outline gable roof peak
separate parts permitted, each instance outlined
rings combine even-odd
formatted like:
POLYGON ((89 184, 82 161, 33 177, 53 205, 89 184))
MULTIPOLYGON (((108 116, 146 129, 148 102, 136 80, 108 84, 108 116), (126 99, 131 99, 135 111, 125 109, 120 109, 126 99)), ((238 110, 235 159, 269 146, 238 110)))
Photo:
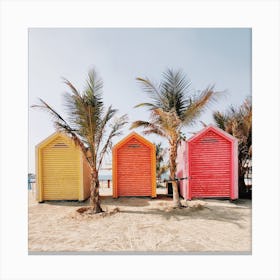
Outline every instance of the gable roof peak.
POLYGON ((132 139, 135 138, 145 145, 149 147, 154 148, 154 144, 139 134, 134 131, 133 131, 125 137, 116 144, 114 145, 113 149, 117 149, 119 148, 125 144, 132 139))
POLYGON ((223 130, 212 124, 209 124, 209 125, 201 130, 193 136, 186 141, 190 142, 193 141, 200 137, 201 137, 209 131, 214 131, 212 132, 216 133, 222 137, 226 139, 227 139, 232 142, 233 141, 239 141, 235 137, 223 130))

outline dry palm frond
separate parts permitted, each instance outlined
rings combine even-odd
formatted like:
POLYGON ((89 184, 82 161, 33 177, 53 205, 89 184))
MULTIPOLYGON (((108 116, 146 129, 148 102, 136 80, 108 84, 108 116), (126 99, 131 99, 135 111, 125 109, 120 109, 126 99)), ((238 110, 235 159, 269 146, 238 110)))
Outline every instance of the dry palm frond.
POLYGON ((220 92, 214 91, 214 86, 209 86, 204 90, 197 96, 193 98, 191 103, 184 113, 183 124, 186 125, 192 124, 205 110, 211 103, 216 102, 219 96, 225 92, 220 92))
POLYGON ((240 107, 236 108, 232 106, 229 109, 226 113, 215 112, 213 115, 215 121, 218 126, 224 130, 238 139, 238 146, 239 176, 241 179, 241 181, 245 181, 243 177, 247 167, 243 164, 252 158, 252 105, 250 99, 246 99, 240 107))

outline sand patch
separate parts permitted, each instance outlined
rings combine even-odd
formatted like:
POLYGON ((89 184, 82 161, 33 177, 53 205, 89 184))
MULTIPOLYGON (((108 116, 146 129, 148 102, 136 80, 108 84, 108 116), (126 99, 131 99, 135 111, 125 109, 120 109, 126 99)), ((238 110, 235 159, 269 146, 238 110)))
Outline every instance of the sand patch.
POLYGON ((101 197, 101 204, 106 213, 98 216, 92 215, 84 215, 77 212, 78 209, 88 206, 88 202, 55 202, 35 203, 31 195, 29 207, 29 220, 28 243, 30 252, 89 252, 94 254, 108 252, 112 253, 131 252, 135 253, 140 252, 164 253, 173 252, 185 253, 200 252, 228 252, 251 252, 251 200, 241 200, 235 204, 225 200, 208 199, 187 201, 181 200, 186 207, 179 209, 173 209, 172 197, 160 196, 154 199, 133 197, 114 199, 110 197, 101 197))

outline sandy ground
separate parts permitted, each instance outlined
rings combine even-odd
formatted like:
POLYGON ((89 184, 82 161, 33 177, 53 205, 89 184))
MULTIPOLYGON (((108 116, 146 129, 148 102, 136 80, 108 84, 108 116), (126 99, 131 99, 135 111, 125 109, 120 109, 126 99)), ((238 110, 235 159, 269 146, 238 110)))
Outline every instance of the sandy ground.
POLYGON ((34 193, 29 192, 29 253, 48 252, 113 253, 186 253, 251 253, 251 200, 242 200, 232 203, 228 200, 209 199, 186 201, 181 202, 189 207, 178 209, 172 209, 172 198, 165 195, 166 189, 158 189, 159 196, 154 199, 148 198, 130 197, 114 199, 110 197, 112 190, 102 186, 101 191, 103 209, 109 211, 118 208, 119 212, 105 216, 83 216, 77 213, 77 209, 88 204, 88 202, 53 202, 37 203, 34 199, 34 193))

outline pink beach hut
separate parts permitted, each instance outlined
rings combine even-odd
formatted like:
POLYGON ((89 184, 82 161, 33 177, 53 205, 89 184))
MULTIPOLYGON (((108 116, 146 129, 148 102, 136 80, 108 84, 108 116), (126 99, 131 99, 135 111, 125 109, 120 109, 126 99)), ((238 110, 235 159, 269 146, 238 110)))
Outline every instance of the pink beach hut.
POLYGON ((237 139, 219 128, 210 125, 199 132, 187 141, 181 143, 178 149, 177 166, 177 178, 188 178, 179 181, 180 183, 180 193, 183 198, 189 200, 193 198, 223 198, 238 199, 238 143, 237 139))

